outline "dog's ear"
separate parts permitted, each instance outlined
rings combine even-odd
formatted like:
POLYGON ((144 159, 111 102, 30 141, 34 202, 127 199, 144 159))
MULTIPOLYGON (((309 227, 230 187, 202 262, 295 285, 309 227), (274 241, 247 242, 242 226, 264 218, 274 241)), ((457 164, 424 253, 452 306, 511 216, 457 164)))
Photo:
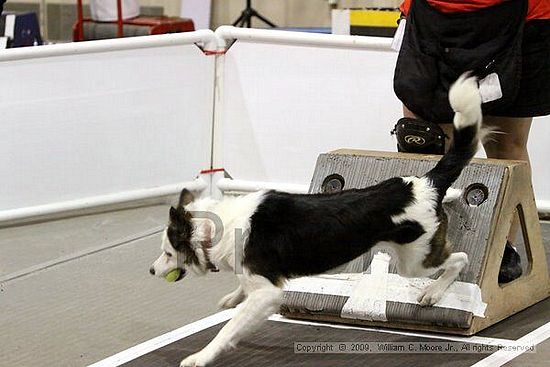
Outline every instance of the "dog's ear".
POLYGON ((178 203, 178 207, 180 207, 185 206, 194 201, 194 195, 188 190, 184 188, 181 192, 180 195, 178 203))
POLYGON ((176 208, 172 206, 171 205, 169 216, 170 222, 174 224, 181 224, 187 221, 188 223, 192 218, 191 213, 185 210, 184 206, 179 206, 176 208))
POLYGON ((178 213, 177 209, 172 206, 171 207, 169 212, 169 216, 170 222, 175 223, 179 222, 178 221, 178 213))

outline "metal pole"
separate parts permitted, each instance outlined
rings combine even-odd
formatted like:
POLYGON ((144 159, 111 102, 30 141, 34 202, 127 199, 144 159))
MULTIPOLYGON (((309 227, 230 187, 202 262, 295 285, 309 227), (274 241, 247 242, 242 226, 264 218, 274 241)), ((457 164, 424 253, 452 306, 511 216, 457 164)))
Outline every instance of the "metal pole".
POLYGON ((83 41, 84 39, 83 24, 83 7, 82 0, 77 0, 77 41, 83 41))
POLYGON ((41 32, 44 40, 48 40, 48 31, 47 10, 47 0, 40 0, 39 9, 39 19, 41 32))
POLYGON ((117 0, 117 37, 122 38, 120 37, 124 37, 123 26, 123 21, 122 4, 122 0, 117 0))

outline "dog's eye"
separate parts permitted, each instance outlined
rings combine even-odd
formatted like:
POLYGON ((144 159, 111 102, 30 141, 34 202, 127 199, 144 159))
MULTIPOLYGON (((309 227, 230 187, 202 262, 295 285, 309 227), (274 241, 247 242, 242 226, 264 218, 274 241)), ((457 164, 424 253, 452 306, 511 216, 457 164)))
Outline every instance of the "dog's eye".
POLYGON ((172 257, 172 254, 171 253, 165 252, 165 255, 168 257, 172 257))

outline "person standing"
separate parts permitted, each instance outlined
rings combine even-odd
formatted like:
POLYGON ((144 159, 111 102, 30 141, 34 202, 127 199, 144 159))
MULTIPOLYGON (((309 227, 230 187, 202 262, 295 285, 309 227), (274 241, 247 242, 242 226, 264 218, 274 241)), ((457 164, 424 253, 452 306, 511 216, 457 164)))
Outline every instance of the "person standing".
MULTIPOLYGON (((470 71, 479 78, 480 88, 483 102, 484 124, 500 132, 483 144, 487 157, 491 158, 529 161, 527 144, 533 117, 550 115, 550 0, 468 0, 459 2, 450 0, 405 0, 401 6, 405 21, 403 38, 394 75, 394 91, 403 104, 403 119, 399 120, 394 130, 397 136, 398 150, 420 153, 443 154, 445 147, 445 136, 452 136, 452 120, 453 112, 447 100, 448 87, 464 72, 470 71), (404 137, 412 131, 426 135, 421 139, 405 141, 404 137)), ((511 228, 505 249, 498 283, 507 283, 519 277, 522 273, 520 259, 512 244, 519 228, 519 223, 515 223, 511 228)))

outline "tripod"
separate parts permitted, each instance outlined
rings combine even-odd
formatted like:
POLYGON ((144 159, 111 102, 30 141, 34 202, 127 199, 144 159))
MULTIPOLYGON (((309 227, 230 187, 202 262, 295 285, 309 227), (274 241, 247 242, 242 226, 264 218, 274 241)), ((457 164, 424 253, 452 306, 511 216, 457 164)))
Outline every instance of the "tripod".
POLYGON ((276 27, 276 25, 260 14, 256 10, 252 8, 251 0, 247 0, 246 7, 242 12, 238 19, 233 23, 233 26, 238 26, 242 27, 246 25, 247 28, 251 28, 251 21, 253 17, 256 17, 271 27, 276 27))

